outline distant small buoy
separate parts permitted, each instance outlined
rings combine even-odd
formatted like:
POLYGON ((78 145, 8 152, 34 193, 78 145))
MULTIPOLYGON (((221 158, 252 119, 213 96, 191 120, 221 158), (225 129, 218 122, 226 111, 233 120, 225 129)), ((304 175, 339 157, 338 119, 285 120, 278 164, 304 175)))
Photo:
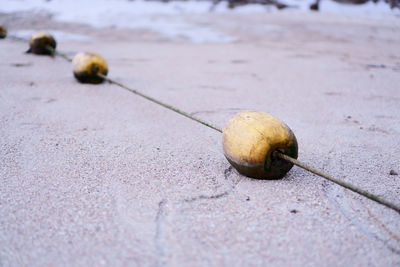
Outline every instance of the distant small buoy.
POLYGON ((233 167, 240 173, 249 177, 261 179, 280 179, 292 168, 293 164, 278 158, 273 158, 273 152, 278 151, 294 158, 298 157, 298 147, 296 138, 290 128, 279 119, 267 113, 256 111, 246 111, 236 115, 230 119, 223 132, 223 145, 224 155, 233 167))
POLYGON ((6 37, 7 35, 7 30, 4 26, 0 25, 0 39, 2 39, 6 37))
POLYGON ((32 53, 40 55, 52 55, 52 49, 56 49, 56 42, 52 35, 51 35, 45 31, 39 31, 37 32, 36 32, 30 37, 29 44, 30 47, 27 53, 32 53))
POLYGON ((91 83, 95 84, 100 83, 104 80, 103 78, 98 76, 98 74, 107 75, 108 71, 108 67, 107 63, 104 58, 97 54, 85 52, 85 53, 82 52, 75 55, 72 62, 74 75, 77 80, 83 83, 91 83))

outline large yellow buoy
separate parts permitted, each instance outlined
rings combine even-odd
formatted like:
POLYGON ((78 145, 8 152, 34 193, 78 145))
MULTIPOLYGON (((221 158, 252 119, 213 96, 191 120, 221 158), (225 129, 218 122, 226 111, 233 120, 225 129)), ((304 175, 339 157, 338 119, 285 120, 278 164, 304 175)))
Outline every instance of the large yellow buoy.
POLYGON ((0 39, 2 39, 6 37, 7 35, 7 30, 4 26, 0 25, 0 39))
POLYGON ((75 78, 79 81, 83 83, 101 83, 104 79, 97 74, 100 74, 106 76, 108 72, 108 67, 107 63, 104 58, 97 54, 85 52, 85 53, 82 52, 75 55, 72 62, 73 66, 73 71, 75 78))
POLYGON ((298 157, 298 147, 296 138, 291 129, 280 120, 269 114, 257 111, 246 111, 236 115, 230 119, 223 132, 223 143, 224 155, 233 167, 240 173, 246 176, 261 179, 280 179, 292 168, 293 164, 273 156, 273 151, 278 151, 294 158, 298 157))
POLYGON ((56 47, 56 42, 52 35, 51 35, 45 31, 38 31, 33 34, 30 38, 29 43, 30 49, 29 47, 28 53, 32 53, 40 55, 52 55, 56 47))

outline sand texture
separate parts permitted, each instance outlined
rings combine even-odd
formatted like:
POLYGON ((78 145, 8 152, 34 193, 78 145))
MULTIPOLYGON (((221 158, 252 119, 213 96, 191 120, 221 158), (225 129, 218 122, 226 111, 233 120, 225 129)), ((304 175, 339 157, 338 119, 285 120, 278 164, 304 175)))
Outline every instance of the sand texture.
MULTIPOLYGON (((71 64, 60 58, 25 54, 28 44, 4 38, 0 45, 0 266, 400 266, 400 215, 396 212, 295 167, 281 180, 269 181, 250 179, 237 173, 223 156, 221 134, 111 84, 90 85, 78 83, 73 77, 71 64)), ((85 41, 65 38, 58 40, 58 48, 72 57, 77 51, 91 51, 101 54, 108 61, 110 77, 221 127, 236 113, 245 110, 260 110, 275 115, 291 127, 299 142, 299 159, 400 205, 400 175, 390 175, 391 170, 400 174, 400 19, 370 19, 314 13, 214 14, 188 18, 233 38, 230 42, 193 43, 183 38, 168 38, 152 31, 110 28, 93 28, 87 25, 55 22, 50 17, 26 13, 24 17, 14 14, 1 14, 0 23, 7 24, 10 34, 23 30, 48 29, 86 37, 85 41)))

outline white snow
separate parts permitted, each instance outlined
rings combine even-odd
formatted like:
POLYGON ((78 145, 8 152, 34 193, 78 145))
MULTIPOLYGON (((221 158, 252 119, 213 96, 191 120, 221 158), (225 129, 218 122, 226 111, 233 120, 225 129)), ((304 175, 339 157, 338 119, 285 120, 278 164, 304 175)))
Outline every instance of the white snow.
MULTIPOLYGON (((70 41, 87 42, 91 40, 91 38, 85 35, 74 34, 56 30, 48 29, 45 30, 50 33, 57 41, 70 41)), ((35 30, 31 30, 25 29, 26 30, 21 30, 13 31, 13 36, 20 37, 20 38, 29 39, 31 35, 35 32, 35 30)))
POLYGON ((158 2, 115 0, 88 0, 84 1, 62 0, 55 0, 48 2, 41 0, 32 0, 28 1, 20 0, 2 0, 0 7, 0 12, 8 13, 13 12, 26 11, 42 13, 49 13, 53 15, 55 20, 63 22, 71 22, 88 24, 94 27, 112 27, 138 29, 148 29, 162 34, 167 37, 174 38, 186 39, 194 43, 213 42, 232 42, 236 39, 205 26, 201 26, 188 22, 181 14, 194 15, 204 14, 210 10, 210 2, 176 2, 166 3, 158 2))
POLYGON ((373 17, 382 18, 388 16, 392 16, 400 14, 400 9, 391 9, 390 6, 382 1, 375 3, 371 1, 361 5, 342 4, 332 1, 324 1, 322 0, 320 4, 320 10, 323 12, 334 13, 338 13, 350 15, 355 15, 367 17, 373 17))
MULTIPOLYGON (((219 42, 233 42, 237 39, 203 25, 190 21, 190 17, 209 13, 212 5, 211 1, 180 1, 165 3, 161 2, 137 0, 133 1, 123 0, 86 0, 82 1, 66 0, 54 0, 50 1, 40 0, 1 0, 0 11, 4 13, 27 11, 41 13, 50 13, 56 21, 82 23, 101 28, 110 27, 152 30, 172 39, 185 39, 194 43, 219 42)), ((322 0, 320 6, 321 12, 334 13, 345 13, 355 15, 380 17, 396 15, 400 12, 391 10, 389 6, 381 2, 377 4, 371 2, 360 6, 345 5, 336 3, 329 0, 322 0)), ((247 13, 276 12, 276 8, 259 5, 248 5, 229 10, 226 2, 222 2, 211 12, 220 13, 247 13)), ((309 6, 314 0, 282 0, 282 2, 299 7, 288 12, 292 12, 308 10, 309 6)))

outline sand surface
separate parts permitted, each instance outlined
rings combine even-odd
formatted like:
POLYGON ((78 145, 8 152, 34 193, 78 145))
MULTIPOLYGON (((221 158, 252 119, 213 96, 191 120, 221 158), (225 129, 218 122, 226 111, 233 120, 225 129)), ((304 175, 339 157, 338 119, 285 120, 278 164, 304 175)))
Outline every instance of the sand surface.
MULTIPOLYGON (((243 177, 232 168, 223 156, 219 133, 125 91, 112 84, 80 85, 73 77, 70 64, 63 59, 25 54, 27 43, 6 39, 0 41, 0 214, 0 266, 331 266, 400 266, 400 214, 295 167, 280 181, 262 181, 243 177)), ((233 38, 232 42, 209 42, 197 44, 180 37, 168 38, 153 31, 110 28, 93 28, 87 25, 56 22, 49 16, 29 13, 1 14, 0 23, 8 25, 10 34, 46 28, 61 32, 58 48, 71 56, 80 51, 95 51, 105 56, 110 68, 110 77, 221 127, 236 113, 243 110, 258 110, 268 112, 282 119, 296 134, 299 145, 299 159, 400 205, 400 176, 388 174, 392 170, 400 174, 400 19, 377 19, 313 13, 213 14, 189 17, 195 24, 204 25, 233 38), (84 40, 70 36, 84 36, 84 40)))

